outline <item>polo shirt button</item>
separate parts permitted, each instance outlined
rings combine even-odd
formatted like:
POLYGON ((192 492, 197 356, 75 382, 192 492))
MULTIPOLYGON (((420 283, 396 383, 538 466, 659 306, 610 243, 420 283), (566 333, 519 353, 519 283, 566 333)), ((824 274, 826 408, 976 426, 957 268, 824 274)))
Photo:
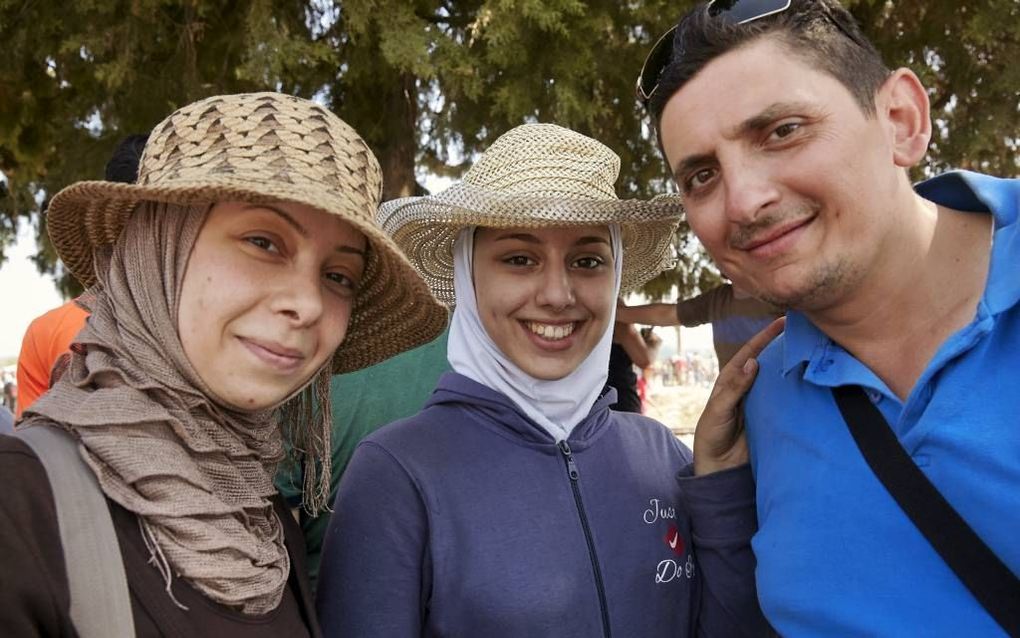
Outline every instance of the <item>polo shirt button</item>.
POLYGON ((865 392, 868 398, 873 404, 877 404, 883 399, 883 395, 879 391, 874 389, 869 388, 865 390, 865 392))

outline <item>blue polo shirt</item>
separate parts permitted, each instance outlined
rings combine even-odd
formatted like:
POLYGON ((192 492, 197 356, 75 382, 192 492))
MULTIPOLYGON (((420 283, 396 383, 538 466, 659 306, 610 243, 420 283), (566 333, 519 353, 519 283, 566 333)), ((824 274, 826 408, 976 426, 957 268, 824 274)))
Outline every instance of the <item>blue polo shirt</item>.
POLYGON ((782 636, 996 636, 1004 634, 894 502, 866 464, 836 406, 830 388, 841 385, 860 384, 885 417, 914 461, 992 550, 1015 572, 1020 572, 1020 224, 1020 181, 954 171, 918 185, 917 192, 927 199, 952 208, 995 216, 989 276, 973 322, 945 340, 904 403, 871 371, 815 327, 802 313, 790 312, 785 332, 761 356, 761 371, 747 401, 747 425, 757 489, 759 531, 754 538, 759 596, 766 616, 782 636))

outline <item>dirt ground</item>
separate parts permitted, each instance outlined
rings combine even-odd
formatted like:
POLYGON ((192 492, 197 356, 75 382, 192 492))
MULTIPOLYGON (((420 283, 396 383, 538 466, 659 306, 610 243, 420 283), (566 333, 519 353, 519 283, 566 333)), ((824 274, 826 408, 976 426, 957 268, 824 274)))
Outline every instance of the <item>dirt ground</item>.
POLYGON ((693 436, 698 418, 707 402, 711 390, 711 386, 691 386, 678 385, 674 386, 659 386, 653 387, 649 397, 646 414, 670 427, 673 431, 687 446, 693 446, 693 436))

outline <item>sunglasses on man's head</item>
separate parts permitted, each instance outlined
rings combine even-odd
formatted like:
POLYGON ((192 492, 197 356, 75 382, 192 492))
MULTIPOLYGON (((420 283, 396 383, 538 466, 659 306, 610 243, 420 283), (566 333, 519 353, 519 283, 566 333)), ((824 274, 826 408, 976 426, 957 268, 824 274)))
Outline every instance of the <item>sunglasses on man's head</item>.
MULTIPOLYGON (((787 10, 791 4, 791 0, 711 0, 706 7, 709 16, 725 20, 734 25, 745 24, 787 10)), ((657 40, 643 63, 637 82, 636 90, 639 99, 646 105, 658 87, 660 75, 672 59, 673 49, 673 41, 678 25, 674 25, 657 40)))
MULTIPOLYGON (((709 16, 723 20, 735 25, 745 24, 788 10, 793 0, 712 0, 705 6, 709 16)), ((673 41, 678 25, 674 25, 657 40, 643 63, 636 85, 636 93, 641 102, 646 106, 658 87, 661 74, 673 59, 673 41)), ((819 0, 825 16, 831 22, 845 35, 855 43, 864 46, 830 11, 825 0, 819 0)))

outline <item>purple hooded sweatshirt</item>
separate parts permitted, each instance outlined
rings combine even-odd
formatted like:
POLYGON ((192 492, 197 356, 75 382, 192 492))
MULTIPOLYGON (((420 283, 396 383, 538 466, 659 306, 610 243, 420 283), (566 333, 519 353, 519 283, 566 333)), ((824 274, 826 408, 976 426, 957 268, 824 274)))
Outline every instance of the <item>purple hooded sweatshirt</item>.
POLYGON ((696 478, 690 476, 691 453, 664 426, 641 415, 611 411, 616 391, 607 390, 566 441, 558 444, 502 394, 455 373, 446 373, 422 412, 374 432, 359 445, 340 485, 325 542, 317 600, 324 635, 352 637, 483 636, 487 638, 553 636, 564 638, 724 636, 762 635, 768 630, 757 603, 750 539, 756 528, 754 488, 748 466, 696 478))

